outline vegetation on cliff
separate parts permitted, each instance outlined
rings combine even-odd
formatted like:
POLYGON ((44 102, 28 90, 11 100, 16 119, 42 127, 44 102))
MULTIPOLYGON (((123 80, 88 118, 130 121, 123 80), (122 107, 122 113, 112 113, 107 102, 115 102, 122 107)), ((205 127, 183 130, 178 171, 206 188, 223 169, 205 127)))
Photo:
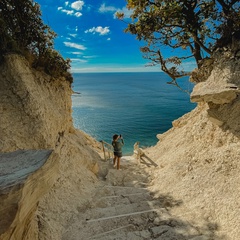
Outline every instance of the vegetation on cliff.
MULTIPOLYGON (((200 68, 203 64, 205 59, 209 59, 217 48, 221 48, 228 45, 232 42, 232 37, 240 38, 240 3, 236 0, 219 0, 215 1, 211 0, 167 0, 161 1, 157 0, 127 0, 127 8, 132 11, 131 17, 133 21, 126 27, 125 31, 137 36, 137 40, 144 40, 147 45, 141 48, 144 58, 151 60, 153 65, 160 64, 163 71, 169 75, 172 79, 171 83, 177 85, 176 79, 183 76, 190 74, 182 68, 182 63, 192 59, 196 62, 197 67, 200 68), (166 50, 168 56, 172 51, 172 56, 166 57, 166 50)), ((118 13, 118 18, 123 19, 124 13, 118 13)))
POLYGON ((38 69, 44 70, 48 74, 54 77, 65 77, 70 82, 72 82, 72 76, 68 71, 70 68, 70 59, 64 59, 59 52, 54 49, 54 39, 56 35, 48 26, 43 23, 41 16, 40 6, 32 0, 14 1, 16 0, 0 0, 0 55, 1 59, 6 53, 17 53, 26 57, 32 66, 38 69))

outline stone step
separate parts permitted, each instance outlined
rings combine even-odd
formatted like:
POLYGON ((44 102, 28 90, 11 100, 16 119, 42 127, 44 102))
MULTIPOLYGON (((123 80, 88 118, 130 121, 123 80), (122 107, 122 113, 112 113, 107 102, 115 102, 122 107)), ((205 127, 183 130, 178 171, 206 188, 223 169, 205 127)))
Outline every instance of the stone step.
POLYGON ((151 233, 148 229, 140 231, 134 231, 134 226, 130 225, 122 228, 113 229, 112 231, 104 232, 104 233, 93 236, 92 236, 88 239, 97 240, 127 240, 125 239, 134 240, 144 240, 142 239, 148 240, 152 239, 151 234, 151 233))
POLYGON ((144 201, 148 201, 152 200, 150 193, 146 192, 140 192, 138 193, 127 194, 108 196, 104 196, 98 199, 94 202, 93 201, 92 207, 104 208, 112 206, 114 206, 122 204, 130 204, 139 202, 144 201))
POLYGON ((202 236, 198 229, 187 223, 187 224, 180 219, 172 216, 163 206, 169 206, 168 200, 163 197, 154 200, 150 191, 145 187, 140 187, 147 183, 147 176, 139 170, 139 174, 143 178, 130 178, 132 174, 124 175, 119 181, 115 181, 114 177, 118 177, 117 175, 119 172, 115 170, 111 170, 108 178, 104 185, 96 189, 96 193, 91 202, 90 209, 86 209, 85 213, 80 213, 76 215, 69 221, 69 225, 67 230, 64 234, 62 240, 84 240, 88 239, 95 240, 153 240, 183 240, 188 239, 195 240, 206 240, 202 236), (123 185, 125 186, 115 186, 115 184, 123 185))
MULTIPOLYGON (((81 226, 83 227, 78 227, 79 232, 75 235, 72 234, 77 232, 72 230, 70 227, 68 231, 65 235, 62 240, 84 240, 89 239, 96 240, 124 240, 128 239, 135 240, 143 240, 141 239, 149 240, 153 239, 162 240, 210 240, 209 236, 202 235, 197 228, 187 224, 187 225, 180 220, 173 218, 168 214, 168 219, 164 219, 164 213, 167 211, 163 209, 163 212, 156 210, 151 211, 153 212, 145 212, 137 213, 134 215, 127 214, 119 216, 108 217, 108 218, 95 219, 92 221, 85 221, 81 226), (156 221, 157 217, 160 221, 156 221)), ((79 221, 75 227, 79 226, 79 221)))
POLYGON ((90 219, 87 221, 82 219, 83 216, 79 216, 80 218, 72 224, 69 227, 62 240, 68 240, 91 239, 92 236, 100 235, 106 232, 114 232, 114 229, 120 228, 122 232, 137 231, 141 231, 150 227, 155 226, 154 220, 160 216, 165 209, 157 209, 152 209, 131 213, 116 215, 105 217, 90 219), (73 235, 76 231, 78 228, 78 236, 73 235))
POLYGON ((126 195, 136 193, 144 193, 149 192, 147 188, 141 188, 131 187, 113 186, 106 186, 98 188, 95 196, 98 198, 105 196, 109 196, 126 195))
POLYGON ((211 240, 208 236, 201 235, 197 230, 199 229, 188 226, 187 228, 184 224, 182 225, 180 221, 178 225, 169 225, 163 224, 159 226, 150 224, 144 229, 140 230, 135 230, 137 229, 135 225, 131 224, 117 228, 115 228, 109 231, 104 232, 100 234, 94 235, 87 239, 108 240, 123 240, 127 239, 136 240, 149 240, 153 239, 162 240, 169 240, 173 239, 180 240, 211 240))
POLYGON ((161 204, 159 201, 155 200, 153 201, 141 201, 134 203, 126 204, 122 204, 104 208, 95 208, 87 210, 85 213, 86 220, 89 220, 97 218, 108 217, 125 214, 133 214, 136 212, 146 211, 148 210, 161 208, 161 204))
POLYGON ((139 231, 134 231, 133 228, 126 228, 127 231, 122 231, 125 230, 120 228, 118 229, 113 230, 115 231, 110 231, 90 237, 90 238, 87 239, 98 240, 127 240, 125 239, 134 240, 185 240, 190 239, 188 238, 192 236, 181 234, 183 233, 178 233, 177 229, 173 227, 166 225, 161 225, 163 226, 158 226, 150 227, 150 228, 139 231))

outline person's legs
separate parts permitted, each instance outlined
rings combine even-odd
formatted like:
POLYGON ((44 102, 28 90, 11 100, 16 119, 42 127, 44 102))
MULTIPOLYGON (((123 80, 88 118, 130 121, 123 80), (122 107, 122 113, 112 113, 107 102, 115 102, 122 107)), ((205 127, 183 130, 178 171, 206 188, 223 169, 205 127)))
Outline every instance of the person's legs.
POLYGON ((113 165, 116 166, 117 156, 115 154, 113 160, 113 165))
POLYGON ((118 157, 117 160, 117 168, 119 171, 120 167, 120 163, 121 157, 118 157))

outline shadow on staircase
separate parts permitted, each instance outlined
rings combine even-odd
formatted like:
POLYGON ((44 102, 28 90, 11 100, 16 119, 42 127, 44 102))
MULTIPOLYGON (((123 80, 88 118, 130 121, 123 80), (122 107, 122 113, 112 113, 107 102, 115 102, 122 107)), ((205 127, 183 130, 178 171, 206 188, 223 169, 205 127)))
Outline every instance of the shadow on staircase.
POLYGON ((161 195, 155 198, 155 193, 151 192, 148 187, 151 185, 151 168, 157 167, 152 160, 145 157, 149 164, 145 164, 142 160, 142 164, 137 164, 132 157, 123 157, 121 165, 121 170, 117 170, 113 168, 111 159, 108 163, 108 172, 101 184, 96 190, 94 197, 89 202, 89 206, 71 219, 68 229, 64 235, 63 240, 97 239, 98 240, 140 240, 144 239, 149 240, 153 239, 162 240, 186 240, 184 239, 197 240, 224 239, 224 237, 217 237, 215 233, 218 228, 217 224, 206 221, 203 226, 195 226, 195 224, 185 221, 171 214, 171 209, 179 206, 184 203, 180 199, 175 199, 169 195, 161 195))

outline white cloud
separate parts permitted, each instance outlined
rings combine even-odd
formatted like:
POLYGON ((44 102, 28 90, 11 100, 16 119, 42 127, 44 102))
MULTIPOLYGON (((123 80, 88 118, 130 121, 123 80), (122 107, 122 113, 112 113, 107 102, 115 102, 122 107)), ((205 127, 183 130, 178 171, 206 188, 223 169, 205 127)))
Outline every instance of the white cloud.
POLYGON ((74 13, 74 11, 72 10, 61 9, 63 10, 60 10, 68 15, 73 15, 74 13))
POLYGON ((81 55, 83 53, 81 52, 70 52, 70 54, 77 55, 81 55))
POLYGON ((107 38, 107 41, 110 41, 111 39, 112 38, 107 38))
POLYGON ((74 16, 77 17, 81 17, 82 15, 82 13, 78 10, 82 10, 82 8, 84 4, 84 2, 82 1, 76 1, 74 2, 70 5, 68 1, 65 2, 65 6, 64 8, 62 7, 58 7, 57 9, 62 12, 67 14, 68 15, 74 16))
POLYGON ((109 27, 105 27, 99 26, 98 27, 94 27, 85 31, 85 33, 94 33, 92 34, 99 33, 101 35, 105 35, 109 33, 110 32, 109 27))
POLYGON ((70 59, 71 61, 76 63, 77 62, 85 63, 88 62, 87 60, 75 58, 72 58, 70 59))
POLYGON ((131 15, 133 11, 131 10, 129 10, 125 7, 122 8, 122 9, 114 7, 115 6, 106 6, 105 3, 101 5, 99 9, 99 12, 102 13, 108 13, 106 12, 114 13, 113 16, 113 18, 116 18, 116 13, 119 12, 124 13, 124 18, 130 18, 130 14, 131 15))
POLYGON ((103 13, 108 12, 116 12, 118 9, 112 6, 106 6, 105 3, 101 5, 99 9, 99 12, 103 13))
POLYGON ((86 50, 86 47, 82 45, 76 43, 68 42, 64 42, 65 46, 78 49, 81 50, 86 50))
POLYGON ((87 59, 96 58, 98 56, 95 55, 91 55, 93 56, 82 56, 87 59))
POLYGON ((114 18, 116 18, 116 12, 119 12, 124 13, 124 18, 127 19, 125 18, 130 18, 130 17, 133 12, 133 10, 129 10, 125 7, 121 8, 123 9, 118 9, 114 14, 114 18))
POLYGON ((82 15, 82 13, 78 12, 77 11, 74 15, 77 17, 83 16, 82 15))
POLYGON ((77 10, 77 11, 82 10, 82 8, 84 4, 84 2, 82 1, 76 1, 71 4, 71 8, 77 10))
POLYGON ((77 34, 71 34, 69 33, 70 36, 76 38, 77 36, 77 34))

